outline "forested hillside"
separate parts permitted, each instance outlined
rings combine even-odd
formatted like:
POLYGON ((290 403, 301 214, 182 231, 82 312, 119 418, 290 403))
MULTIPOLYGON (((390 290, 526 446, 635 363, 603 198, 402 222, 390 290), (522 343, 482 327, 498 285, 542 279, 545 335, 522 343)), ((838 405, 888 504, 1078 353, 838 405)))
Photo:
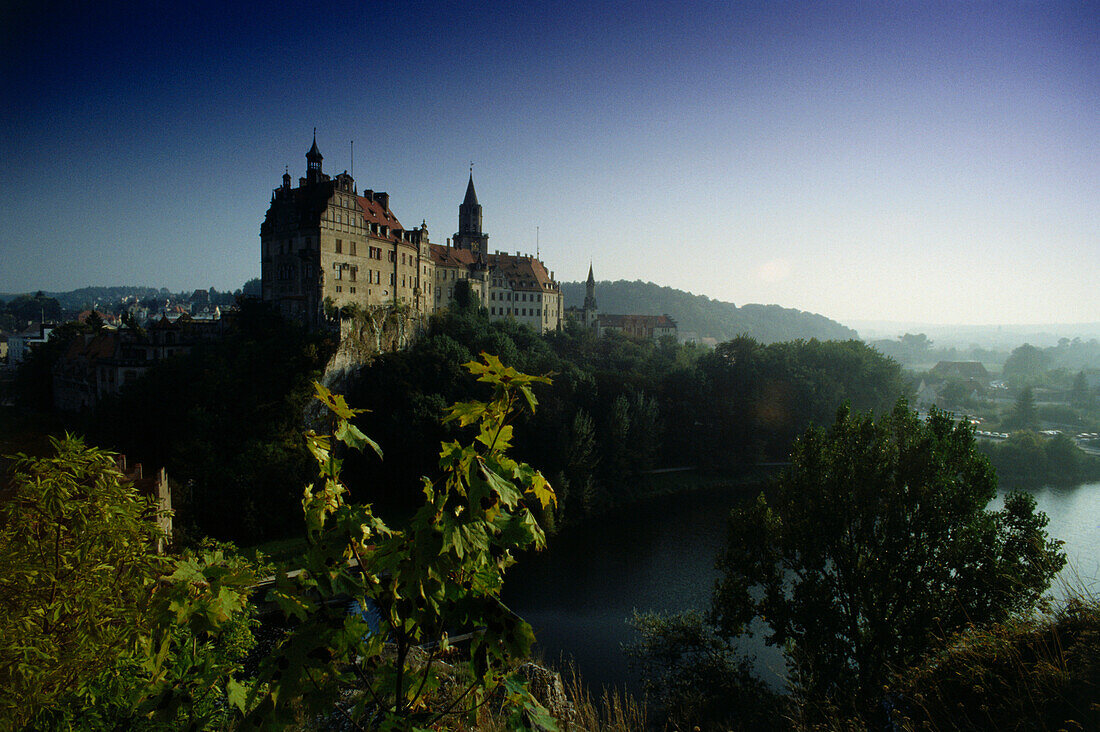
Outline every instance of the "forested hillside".
MULTIPOLYGON (((667 314, 677 321, 680 333, 693 332, 700 338, 711 337, 721 342, 745 333, 763 344, 800 339, 845 340, 859 338, 857 332, 821 315, 775 305, 748 304, 738 307, 733 304, 648 282, 619 280, 614 282, 599 282, 595 289, 600 312, 616 314, 667 314)), ((561 283, 566 306, 582 306, 585 295, 585 284, 581 282, 561 283)))

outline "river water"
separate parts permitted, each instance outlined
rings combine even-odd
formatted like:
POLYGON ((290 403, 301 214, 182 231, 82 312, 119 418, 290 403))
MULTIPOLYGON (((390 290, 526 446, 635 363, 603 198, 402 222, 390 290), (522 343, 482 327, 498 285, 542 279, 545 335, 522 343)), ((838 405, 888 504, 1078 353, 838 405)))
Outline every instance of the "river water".
MULTIPOLYGON (((505 585, 505 602, 533 625, 543 657, 549 662, 572 661, 590 688, 614 685, 638 692, 638 681, 620 647, 634 638, 627 621, 635 609, 661 611, 706 610, 717 574, 713 562, 724 541, 725 518, 732 502, 760 489, 726 488, 694 491, 675 496, 661 496, 618 509, 596 521, 568 528, 552 538, 547 552, 527 557, 509 571, 505 585)), ((1048 533, 1064 541, 1069 566, 1064 575, 1100 592, 1100 482, 1072 488, 1045 488, 1029 491, 1049 518, 1048 533)), ((776 649, 765 646, 759 635, 748 641, 745 650, 757 655, 757 672, 774 686, 782 686, 782 658, 776 649)), ((1000 508, 1004 497, 999 495, 990 508, 1000 508)))

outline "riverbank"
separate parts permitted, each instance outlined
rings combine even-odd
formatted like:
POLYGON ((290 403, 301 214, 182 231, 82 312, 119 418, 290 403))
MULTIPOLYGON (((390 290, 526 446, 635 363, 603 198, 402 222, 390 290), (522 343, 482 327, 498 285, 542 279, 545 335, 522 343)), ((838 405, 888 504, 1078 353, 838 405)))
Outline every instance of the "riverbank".
POLYGON ((763 488, 767 483, 784 464, 751 465, 732 471, 714 472, 693 468, 682 470, 659 470, 638 476, 634 490, 627 496, 619 500, 595 507, 581 516, 572 518, 566 516, 561 522, 550 529, 549 534, 553 536, 567 529, 602 519, 608 515, 637 504, 663 497, 695 493, 701 491, 730 491, 739 490, 746 493, 750 488, 763 488))

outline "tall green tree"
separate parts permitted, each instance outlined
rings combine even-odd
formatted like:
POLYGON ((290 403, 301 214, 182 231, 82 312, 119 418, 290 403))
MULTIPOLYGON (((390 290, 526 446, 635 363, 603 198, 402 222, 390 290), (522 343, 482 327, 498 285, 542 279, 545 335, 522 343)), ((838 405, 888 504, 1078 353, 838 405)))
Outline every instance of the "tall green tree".
POLYGON ((1070 401, 1074 406, 1087 409, 1092 407, 1095 402, 1095 395, 1088 387, 1088 381, 1084 370, 1078 372, 1074 380, 1070 397, 1070 401))
POLYGON ((1038 423, 1038 419, 1035 402, 1034 393, 1032 387, 1026 386, 1021 390, 1016 399, 1014 412, 1012 416, 1012 422, 1015 427, 1022 429, 1034 429, 1038 423))
POLYGON ((878 420, 842 409, 830 429, 812 428, 794 444, 790 467, 778 479, 773 492, 731 512, 727 545, 718 562, 722 575, 717 587, 711 616, 726 635, 741 635, 755 617, 768 625, 767 643, 784 647, 792 681, 808 708, 833 705, 868 717, 879 703, 890 668, 912 663, 940 638, 972 623, 988 623, 1031 608, 1066 561, 1058 546, 1044 531, 1047 520, 1026 494, 1011 494, 1000 512, 985 508, 996 493, 996 477, 987 460, 975 450, 972 430, 936 410, 924 423, 901 400, 892 413, 878 420))
POLYGON ((556 729, 556 725, 509 669, 507 659, 527 655, 534 639, 530 626, 500 602, 504 573, 523 549, 544 547, 545 537, 530 508, 551 509, 556 496, 540 472, 509 457, 517 409, 537 406, 532 385, 550 381, 503 366, 498 358, 483 354, 483 361, 465 365, 477 379, 494 390, 490 401, 459 402, 448 409, 445 421, 476 429, 472 443, 444 442, 439 454, 440 478, 422 478, 423 503, 405 530, 392 529, 367 505, 348 504, 337 447, 380 450, 352 421, 363 410, 350 408, 343 398, 316 384, 317 396, 327 406, 332 423, 331 434, 307 433, 307 443, 320 468, 317 480, 305 490, 303 501, 309 548, 303 573, 292 580, 281 576, 272 597, 295 622, 295 627, 263 667, 264 688, 247 722, 266 729, 284 729, 302 710, 327 715, 351 697, 345 720, 356 729, 441 729, 478 724, 479 710, 496 693, 511 711, 509 723, 514 729, 556 729), (367 613, 348 613, 338 598, 350 598, 359 608, 376 613, 373 625, 367 613), (445 669, 460 664, 464 673, 447 689, 445 669), (462 647, 452 643, 450 635, 466 632, 471 636, 462 647), (445 653, 447 664, 436 662, 445 653))
POLYGON ((20 457, 13 466, 11 495, 0 507, 0 689, 0 719, 17 728, 26 723, 40 709, 67 695, 90 696, 104 668, 133 654, 142 629, 152 581, 166 565, 151 549, 158 537, 155 523, 142 517, 151 507, 121 476, 108 453, 88 448, 76 438, 52 441, 56 453, 47 458, 20 457))

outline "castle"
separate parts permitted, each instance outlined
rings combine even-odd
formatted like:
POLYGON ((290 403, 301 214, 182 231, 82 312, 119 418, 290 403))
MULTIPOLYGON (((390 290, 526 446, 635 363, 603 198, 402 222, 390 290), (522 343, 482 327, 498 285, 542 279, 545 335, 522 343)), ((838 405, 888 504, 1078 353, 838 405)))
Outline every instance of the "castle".
POLYGON ((360 194, 353 178, 346 171, 332 178, 324 173, 315 133, 312 147, 306 154, 306 174, 294 188, 288 171, 284 174, 281 187, 275 189, 260 232, 262 299, 276 306, 284 316, 317 328, 325 321, 327 308, 401 305, 422 316, 451 306, 459 282, 464 282, 485 307, 491 320, 514 319, 544 333, 562 327, 563 305, 559 285, 541 260, 529 254, 488 251, 488 235, 482 231, 482 212, 471 175, 459 213, 459 231, 444 245, 430 243, 426 221, 419 228, 405 229, 390 208, 388 193, 367 190, 360 194))

